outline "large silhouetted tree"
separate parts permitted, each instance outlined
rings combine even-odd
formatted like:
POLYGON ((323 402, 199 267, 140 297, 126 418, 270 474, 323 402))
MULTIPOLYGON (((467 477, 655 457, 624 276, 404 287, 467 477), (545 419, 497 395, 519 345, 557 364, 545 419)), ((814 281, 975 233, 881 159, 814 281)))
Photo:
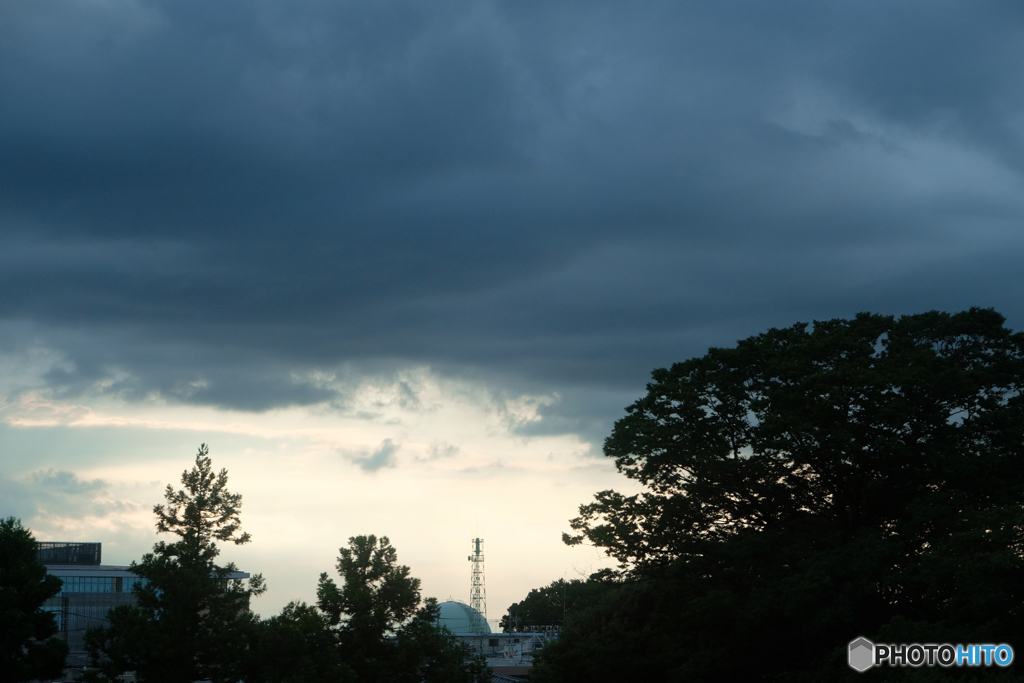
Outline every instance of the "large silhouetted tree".
MULTIPOLYGON (((573 521, 568 543, 592 542, 618 560, 624 583, 603 607, 569 624, 560 643, 544 652, 537 680, 613 680, 615 676, 643 674, 653 680, 839 680, 854 673, 845 666, 845 644, 861 634, 880 642, 1007 642, 1024 649, 1024 336, 1004 328, 1004 318, 992 310, 973 309, 953 315, 935 312, 898 318, 871 314, 774 330, 655 372, 646 395, 628 408, 604 445, 620 472, 646 486, 637 496, 603 490, 573 521), (800 643, 799 656, 779 657, 781 643, 800 643), (615 661, 640 663, 629 672, 615 661)), ((935 670, 891 670, 883 673, 896 677, 937 675, 935 670)))
POLYGON ((68 650, 66 642, 52 638, 59 632, 53 614, 43 611, 42 604, 60 592, 62 583, 59 578, 47 574, 46 567, 37 561, 36 542, 30 531, 22 526, 20 520, 11 517, 0 521, 0 680, 14 682, 55 678, 62 674, 68 650))
POLYGON ((247 631, 249 598, 263 591, 262 577, 256 575, 248 582, 230 578, 237 569, 232 563, 219 565, 217 541, 239 544, 249 543, 249 534, 242 532, 240 519, 241 495, 227 490, 227 470, 215 473, 205 444, 200 447, 193 468, 182 473, 180 490, 168 485, 165 493, 166 503, 154 506, 158 532, 174 534, 179 539, 169 543, 159 541, 140 563, 132 563, 131 570, 145 581, 136 585, 137 606, 121 606, 109 612, 110 627, 87 631, 86 640, 95 668, 91 675, 97 680, 111 680, 127 671, 135 671, 139 681, 182 683, 203 680, 227 683, 238 681, 247 631))

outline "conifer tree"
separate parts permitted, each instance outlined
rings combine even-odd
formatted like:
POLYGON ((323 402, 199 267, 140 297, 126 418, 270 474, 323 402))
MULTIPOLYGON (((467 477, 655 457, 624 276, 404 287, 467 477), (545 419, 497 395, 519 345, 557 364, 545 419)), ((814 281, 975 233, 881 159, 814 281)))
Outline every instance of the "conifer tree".
POLYGON ((238 569, 231 563, 219 565, 217 541, 240 545, 250 542, 250 535, 241 531, 241 495, 227 490, 227 470, 215 474, 205 443, 199 449, 193 468, 182 473, 180 490, 168 485, 165 494, 166 503, 154 506, 157 531, 178 536, 178 541, 156 543, 152 553, 146 554, 140 563, 132 563, 130 570, 145 580, 136 586, 137 606, 121 606, 110 612, 110 627, 90 630, 85 637, 95 669, 91 674, 93 680, 109 680, 133 670, 140 682, 187 683, 206 679, 216 683, 234 683, 239 680, 250 598, 265 591, 261 575, 256 575, 248 582, 230 577, 238 569))

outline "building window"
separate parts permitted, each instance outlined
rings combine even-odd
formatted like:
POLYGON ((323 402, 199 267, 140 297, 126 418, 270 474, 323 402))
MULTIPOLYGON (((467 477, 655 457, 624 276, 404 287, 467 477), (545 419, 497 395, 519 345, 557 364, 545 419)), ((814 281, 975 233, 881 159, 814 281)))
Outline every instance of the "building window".
POLYGON ((497 647, 499 643, 499 639, 493 638, 495 639, 489 639, 489 646, 492 647, 497 647))
POLYGON ((61 593, 117 593, 132 592, 133 586, 143 580, 136 577, 104 577, 58 576, 63 582, 61 593))

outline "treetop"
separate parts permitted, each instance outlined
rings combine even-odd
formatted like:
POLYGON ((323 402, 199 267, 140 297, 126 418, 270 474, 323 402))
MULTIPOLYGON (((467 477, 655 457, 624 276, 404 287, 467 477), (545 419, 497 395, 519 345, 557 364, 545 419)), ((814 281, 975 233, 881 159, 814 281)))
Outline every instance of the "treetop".
POLYGON ((228 474, 226 469, 221 469, 219 473, 214 474, 207 444, 202 444, 199 448, 193 468, 182 473, 181 480, 183 488, 176 491, 170 484, 166 487, 165 496, 167 503, 154 506, 153 510, 157 518, 156 528, 158 532, 169 532, 179 536, 187 543, 191 542, 206 547, 215 540, 230 542, 239 545, 250 542, 251 538, 247 532, 239 533, 241 526, 240 514, 242 495, 227 490, 228 474))
POLYGON ((739 341, 734 348, 711 348, 706 355, 653 371, 647 394, 626 409, 626 416, 616 423, 603 448, 622 473, 645 484, 650 492, 628 496, 605 490, 570 523, 578 535, 565 537, 569 544, 589 539, 626 563, 658 561, 698 552, 693 544, 720 539, 744 531, 777 529, 820 520, 847 534, 864 527, 895 529, 917 509, 962 509, 1024 501, 1024 336, 1004 327, 1005 318, 994 310, 974 308, 956 314, 933 312, 898 317, 863 313, 850 320, 837 319, 776 329, 739 341))

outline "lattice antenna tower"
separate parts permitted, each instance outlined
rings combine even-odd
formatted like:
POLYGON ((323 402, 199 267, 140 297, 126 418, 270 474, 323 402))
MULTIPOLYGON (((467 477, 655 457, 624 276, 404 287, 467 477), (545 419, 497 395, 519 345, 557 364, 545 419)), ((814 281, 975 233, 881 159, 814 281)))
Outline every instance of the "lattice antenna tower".
POLYGON ((484 561, 483 544, 484 542, 482 538, 473 538, 472 545, 473 554, 468 558, 472 565, 470 601, 470 606, 481 614, 486 621, 486 591, 484 573, 484 561))

